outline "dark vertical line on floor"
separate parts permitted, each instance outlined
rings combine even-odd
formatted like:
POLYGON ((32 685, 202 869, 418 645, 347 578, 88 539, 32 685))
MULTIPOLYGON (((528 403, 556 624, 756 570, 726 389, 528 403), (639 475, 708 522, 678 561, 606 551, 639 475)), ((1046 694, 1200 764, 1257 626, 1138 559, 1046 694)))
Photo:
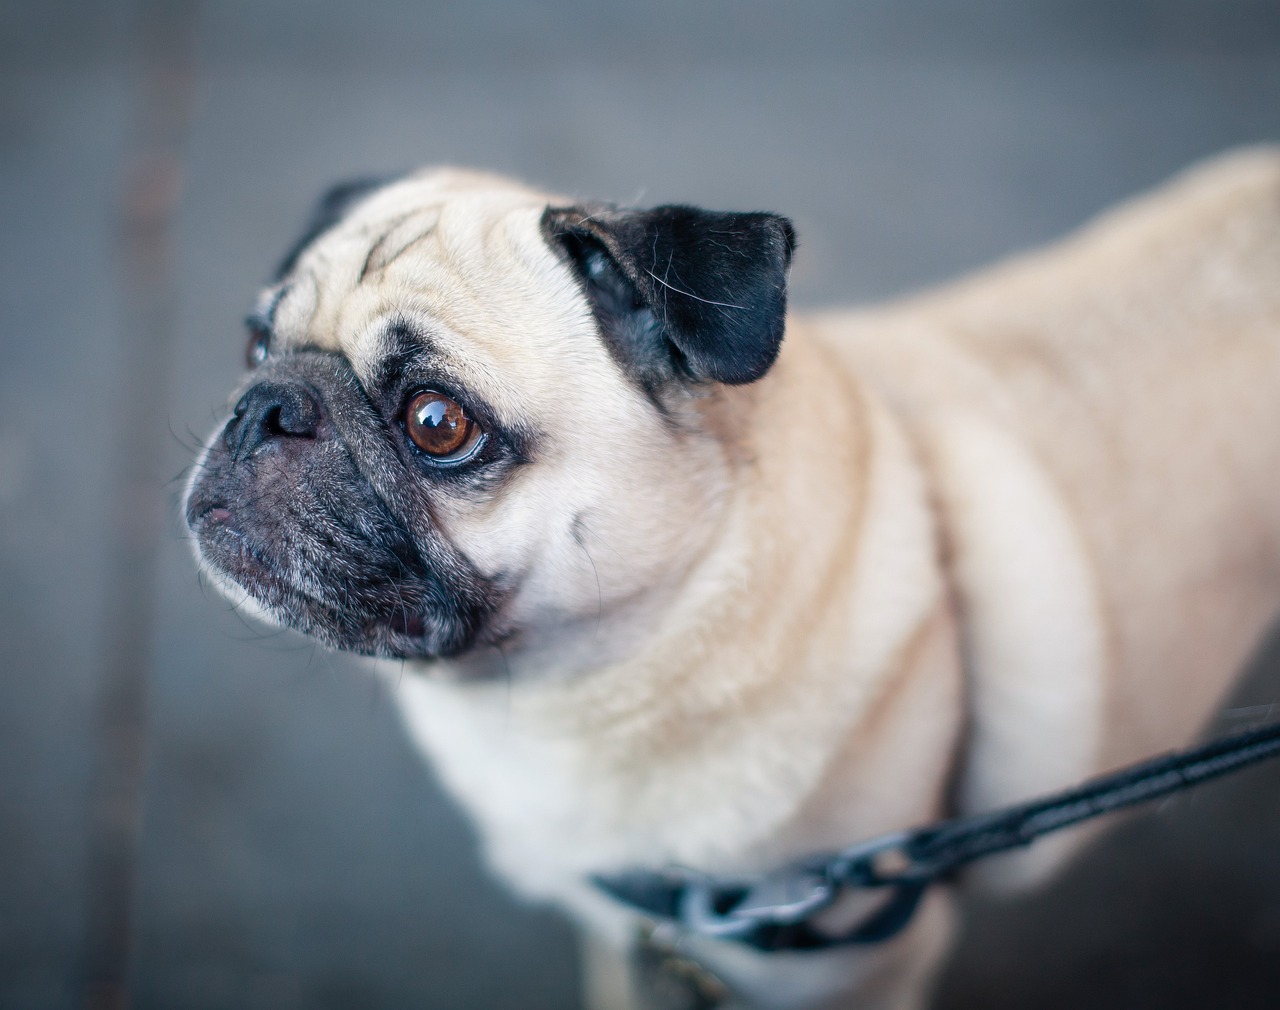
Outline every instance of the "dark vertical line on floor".
POLYGON ((122 362, 123 385, 110 399, 115 458, 105 517, 111 549, 100 686, 96 709, 98 749, 92 798, 87 881, 89 898, 84 973, 84 1005, 91 1010, 125 1010, 133 1005, 131 982, 136 931, 135 898, 143 812, 149 681, 155 612, 158 550, 168 529, 165 478, 157 469, 168 439, 166 420, 177 302, 172 233, 183 177, 183 150, 190 116, 197 0, 138 0, 131 32, 133 131, 122 168, 111 256, 119 295, 117 350, 122 362))

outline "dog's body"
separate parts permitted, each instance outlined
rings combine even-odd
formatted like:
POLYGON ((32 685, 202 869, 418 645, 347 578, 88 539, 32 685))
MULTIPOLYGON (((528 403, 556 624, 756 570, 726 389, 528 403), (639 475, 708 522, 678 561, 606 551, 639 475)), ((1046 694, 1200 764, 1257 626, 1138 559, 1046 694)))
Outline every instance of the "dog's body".
MULTIPOLYGON (((773 271, 717 298, 715 270, 691 283, 669 221, 647 217, 655 256, 632 269, 630 216, 546 210, 550 198, 490 177, 443 172, 398 183, 359 202, 288 265, 270 320, 282 370, 296 362, 326 415, 305 437, 324 441, 329 417, 357 464, 341 485, 401 517, 420 553, 464 599, 421 635, 443 659, 426 676, 402 678, 407 722, 480 827, 491 863, 523 893, 568 905, 598 936, 588 989, 600 1007, 631 1001, 621 959, 636 920, 589 884, 590 874, 675 863, 715 873, 759 870, 948 813, 1004 804, 1187 741, 1200 728, 1280 605, 1280 153, 1248 152, 1219 161, 1101 220, 1065 244, 927 297, 865 313, 788 318, 781 353, 765 344, 792 241, 788 227, 765 215, 734 222, 728 257, 758 255, 773 271), (435 483, 426 507, 409 501, 392 457, 370 435, 379 422, 333 406, 354 383, 330 369, 336 351, 375 407, 390 319, 417 333, 507 427, 490 442, 526 446, 458 490, 435 483), (680 298, 732 320, 751 313, 760 337, 730 361, 680 327, 680 298), (677 349, 661 370, 626 341, 651 338, 653 321, 677 349)), ((919 995, 946 942, 949 896, 935 894, 910 932, 880 948, 767 956, 708 941, 691 947, 748 1006, 904 1006, 919 995)), ((224 441, 235 462, 194 483, 188 512, 207 559, 281 619, 359 650, 403 655, 405 622, 371 617, 340 628, 279 598, 281 559, 232 525, 246 481, 318 480, 295 459, 296 423, 244 443, 243 425, 224 441), (279 464, 275 478, 245 470, 264 444, 279 464)), ((1062 850, 1047 844, 1039 856, 992 865, 996 883, 1043 872, 1062 850)), ((317 598, 317 563, 295 550, 304 573, 287 578, 317 598)))

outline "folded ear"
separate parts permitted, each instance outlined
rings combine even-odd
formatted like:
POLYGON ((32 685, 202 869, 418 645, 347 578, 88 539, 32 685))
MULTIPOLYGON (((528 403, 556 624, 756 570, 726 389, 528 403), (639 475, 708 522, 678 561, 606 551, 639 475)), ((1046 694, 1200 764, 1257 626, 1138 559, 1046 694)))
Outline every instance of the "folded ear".
POLYGON ((546 209, 542 218, 542 229, 553 247, 566 257, 583 285, 609 348, 628 373, 651 392, 675 377, 742 385, 761 378, 776 359, 785 328, 787 273, 796 242, 793 227, 786 218, 766 213, 720 213, 675 204, 636 212, 601 205, 546 209))
POLYGON ((361 199, 393 181, 394 177, 369 177, 349 180, 333 185, 322 195, 313 208, 310 219, 302 235, 296 240, 282 259, 275 273, 276 280, 282 279, 292 271, 303 251, 324 233, 342 220, 361 199))

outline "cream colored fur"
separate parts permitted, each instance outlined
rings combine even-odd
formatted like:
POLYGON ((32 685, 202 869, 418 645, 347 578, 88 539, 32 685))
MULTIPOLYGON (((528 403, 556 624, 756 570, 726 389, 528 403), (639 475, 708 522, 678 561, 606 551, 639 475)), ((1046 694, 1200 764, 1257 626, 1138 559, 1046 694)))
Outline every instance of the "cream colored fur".
MULTIPOLYGON (((777 366, 752 387, 699 389, 677 406, 677 427, 665 424, 609 357, 574 279, 538 231, 547 196, 494 177, 451 171, 426 173, 379 192, 308 252, 275 319, 282 337, 343 350, 360 371, 372 368, 385 322, 399 315, 425 326, 446 358, 503 414, 544 432, 540 455, 496 501, 435 501, 446 534, 483 572, 513 575, 519 587, 504 614, 512 644, 416 676, 398 676, 408 725, 479 827, 491 865, 523 894, 564 904, 602 938, 593 949, 622 949, 635 924, 584 882, 591 872, 676 863, 718 872, 753 870, 944 815, 952 782, 961 811, 1003 804, 1188 741, 1201 728, 1280 605, 1280 152, 1256 149, 1217 160, 1102 218, 1063 243, 931 294, 870 311, 791 318, 777 366), (355 283, 368 260, 376 282, 355 283)), ((948 895, 937 894, 914 929, 884 948, 766 957, 711 943, 694 949, 736 988, 745 1007, 906 1006, 922 994, 949 932, 948 895)), ((590 991, 599 1005, 626 1005, 625 984, 607 957, 591 959, 590 991)), ((1063 849, 1045 842, 1041 856, 991 866, 996 884, 1046 873, 1063 849)))

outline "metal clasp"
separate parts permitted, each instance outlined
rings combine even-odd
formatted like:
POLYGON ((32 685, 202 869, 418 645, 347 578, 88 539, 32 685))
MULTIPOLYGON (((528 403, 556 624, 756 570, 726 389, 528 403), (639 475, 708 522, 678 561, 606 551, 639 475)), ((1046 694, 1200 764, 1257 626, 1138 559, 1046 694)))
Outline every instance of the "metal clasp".
POLYGON ((722 885, 717 888, 709 878, 698 876, 687 879, 678 915, 683 926, 698 934, 723 938, 736 938, 744 936, 759 925, 787 925, 801 921, 829 906, 836 898, 840 886, 826 874, 808 870, 771 876, 744 886, 740 895, 722 885))

